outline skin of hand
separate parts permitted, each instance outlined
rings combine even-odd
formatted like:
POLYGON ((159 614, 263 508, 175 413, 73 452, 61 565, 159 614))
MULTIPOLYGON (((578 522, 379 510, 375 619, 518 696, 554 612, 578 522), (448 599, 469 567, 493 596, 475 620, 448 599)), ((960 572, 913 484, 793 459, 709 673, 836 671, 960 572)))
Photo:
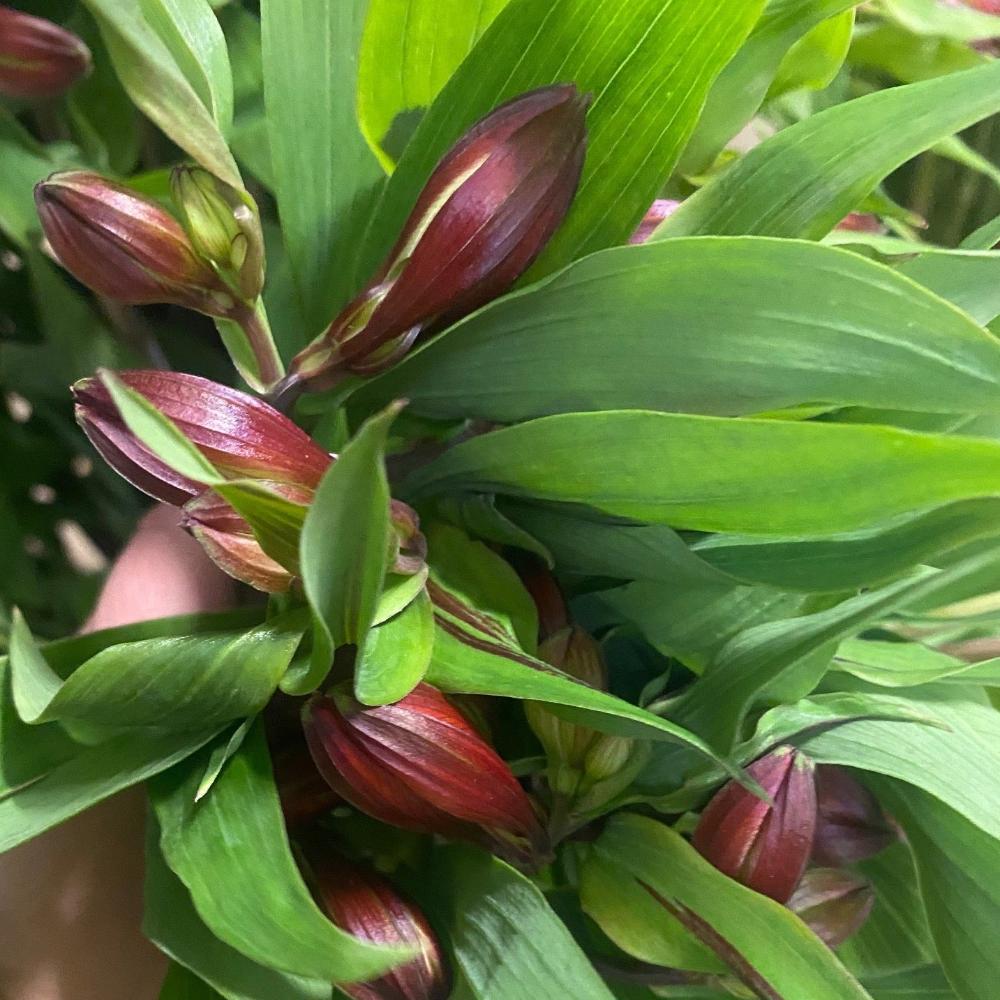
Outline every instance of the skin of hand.
MULTIPOLYGON (((0 996, 6 1000, 157 1000, 167 959, 141 935, 145 794, 135 787, 117 795, 0 857, 0 996)), ((224 610, 235 602, 235 585, 206 558, 199 545, 178 526, 177 511, 168 507, 156 507, 145 516, 111 570, 84 632, 175 614, 224 610)))

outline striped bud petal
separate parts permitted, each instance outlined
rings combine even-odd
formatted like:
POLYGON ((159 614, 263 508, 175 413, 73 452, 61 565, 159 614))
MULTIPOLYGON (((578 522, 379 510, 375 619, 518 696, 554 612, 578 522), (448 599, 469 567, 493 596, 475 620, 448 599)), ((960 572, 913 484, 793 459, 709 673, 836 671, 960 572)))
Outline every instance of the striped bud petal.
POLYGON ((91 55, 89 49, 79 37, 50 21, 0 5, 0 94, 11 97, 28 99, 53 97, 62 94, 87 74, 91 67, 91 55))

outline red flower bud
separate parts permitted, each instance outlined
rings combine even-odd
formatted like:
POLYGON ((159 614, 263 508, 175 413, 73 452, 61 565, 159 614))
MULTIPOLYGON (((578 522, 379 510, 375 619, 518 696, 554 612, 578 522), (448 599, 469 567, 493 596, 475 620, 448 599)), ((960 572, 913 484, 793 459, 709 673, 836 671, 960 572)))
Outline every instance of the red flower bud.
POLYGON ((819 765, 816 770, 815 778, 818 814, 812 859, 818 865, 834 867, 853 864, 873 856, 892 844, 897 838, 897 833, 885 815, 875 797, 847 771, 835 765, 819 765))
POLYGON ((635 245, 647 242, 659 225, 669 217, 680 205, 679 201, 667 199, 658 199, 654 201, 630 239, 629 243, 635 245))
POLYGON ((876 215, 872 213, 856 212, 851 212, 840 221, 836 228, 843 231, 851 231, 874 234, 884 234, 887 230, 876 215))
POLYGON ((565 599, 557 581, 551 572, 539 558, 531 554, 513 551, 509 559, 519 576, 522 583, 532 598, 537 608, 539 625, 538 638, 540 642, 568 627, 569 623, 569 615, 565 599))
POLYGON ((74 171, 55 174, 35 187, 35 201, 44 232, 60 263, 80 281, 99 294, 127 304, 172 303, 220 317, 229 313, 236 304, 223 282, 206 262, 199 258, 180 224, 154 201, 92 172, 74 171))
POLYGON ((746 771, 772 799, 771 804, 762 800, 736 782, 731 780, 715 795, 703 812, 693 837, 694 847, 716 868, 745 885, 780 902, 784 902, 791 896, 805 869, 813 844, 817 810, 812 762, 792 747, 781 747, 750 765, 746 771))
MULTIPOLYGON (((163 371, 127 371, 118 373, 125 385, 142 395, 174 423, 222 474, 238 478, 254 478, 314 489, 333 459, 292 421, 260 399, 197 376, 163 371)), ((144 493, 179 506, 204 492, 204 486, 174 472, 147 449, 128 430, 106 388, 97 378, 84 378, 73 386, 78 422, 107 463, 144 493)))
POLYGON ((456 320, 504 292, 531 264, 562 222, 576 192, 582 169, 586 144, 585 111, 589 100, 570 85, 546 87, 523 95, 499 107, 471 128, 441 161, 424 188, 393 250, 366 288, 341 313, 322 337, 301 352, 292 364, 293 377, 312 380, 338 366, 365 373, 383 369, 406 350, 421 330, 439 319, 456 320))
POLYGON ((304 743, 300 741, 272 754, 274 776, 286 827, 291 830, 302 827, 322 816, 341 803, 341 799, 329 786, 318 772, 304 743))
POLYGON ((354 1000, 446 1000, 451 990, 451 975, 439 943, 424 914, 412 903, 405 899, 384 879, 369 868, 349 862, 316 837, 303 844, 307 867, 306 874, 318 903, 333 923, 343 930, 366 942, 386 946, 405 946, 417 951, 417 956, 370 982, 350 984, 338 983, 338 989, 354 1000))
POLYGON ((365 707, 345 692, 311 698, 304 711, 305 734, 316 765, 335 791, 358 809, 386 823, 413 830, 480 842, 485 840, 506 856, 529 863, 542 848, 543 834, 532 803, 504 761, 439 690, 423 682, 401 701, 378 707, 365 707))
POLYGON ((91 55, 87 46, 74 34, 49 21, 0 5, 0 94, 18 98, 45 98, 57 96, 68 89, 90 71, 91 55))
POLYGON ((806 872, 787 904, 829 948, 837 948, 860 929, 869 917, 875 901, 873 889, 867 880, 852 873, 834 869, 816 868, 806 872))

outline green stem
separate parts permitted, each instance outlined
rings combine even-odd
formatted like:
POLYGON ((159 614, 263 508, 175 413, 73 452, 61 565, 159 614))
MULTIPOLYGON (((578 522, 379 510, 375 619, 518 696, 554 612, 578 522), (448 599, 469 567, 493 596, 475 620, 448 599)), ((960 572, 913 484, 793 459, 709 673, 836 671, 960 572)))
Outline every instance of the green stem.
POLYGON ((267 320, 262 301, 258 299, 254 307, 242 302, 236 304, 226 318, 238 324, 243 331, 256 361, 260 381, 271 387, 284 376, 284 365, 279 355, 267 320))

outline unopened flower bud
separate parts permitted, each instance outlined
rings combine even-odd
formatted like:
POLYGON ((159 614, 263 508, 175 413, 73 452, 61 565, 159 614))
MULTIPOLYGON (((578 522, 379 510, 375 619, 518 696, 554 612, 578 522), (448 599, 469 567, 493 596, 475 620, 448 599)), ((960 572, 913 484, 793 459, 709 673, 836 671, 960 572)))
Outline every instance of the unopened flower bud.
POLYGON ((582 169, 586 144, 585 110, 590 99, 579 94, 573 85, 543 87, 502 105, 470 129, 441 161, 425 186, 393 250, 364 290, 345 308, 322 336, 298 355, 291 366, 294 379, 319 381, 336 367, 366 374, 383 369, 408 349, 419 332, 438 320, 455 321, 504 292, 531 264, 560 225, 575 195, 582 169))
POLYGON ((72 33, 50 21, 0 5, 0 94, 11 97, 28 99, 53 97, 62 94, 87 74, 91 66, 91 53, 82 40, 72 33))
POLYGON ((84 171, 58 173, 35 186, 35 203, 45 235, 60 263, 84 284, 102 296, 127 304, 171 303, 219 317, 231 312, 235 302, 225 285, 208 264, 200 259, 180 224, 156 202, 96 174, 84 171))
POLYGON ((342 802, 340 797, 332 790, 319 773, 305 744, 301 741, 272 755, 275 782, 286 826, 290 831, 303 827, 327 813, 342 802))
POLYGON ((817 811, 813 764, 807 757, 791 747, 781 747, 750 765, 746 771, 773 801, 764 801, 735 781, 729 781, 712 799, 703 812, 693 836, 694 847, 716 868, 750 888, 783 903, 790 897, 802 876, 812 849, 817 811))
POLYGON ((863 212, 851 212, 839 222, 836 228, 842 231, 850 231, 873 234, 883 234, 888 232, 876 214, 863 212))
POLYGON ((367 867, 347 861, 316 836, 304 841, 305 875, 320 906, 335 925, 361 940, 375 945, 407 947, 416 951, 415 957, 392 969, 377 979, 362 983, 337 983, 338 989, 353 1000, 446 1000, 451 991, 451 975, 439 942, 423 913, 411 902, 403 897, 383 878, 367 867))
POLYGON ((569 624, 569 616, 565 598, 553 574, 537 556, 526 553, 514 552, 511 561, 522 583, 532 598, 537 608, 539 625, 538 632, 538 641, 543 641, 567 628, 569 624))
POLYGON ((247 301, 254 301, 260 293, 264 283, 264 246, 258 211, 251 197, 245 192, 232 187, 200 167, 184 166, 175 168, 171 175, 171 190, 185 229, 197 253, 212 264, 218 274, 239 297, 247 301))
POLYGON ((787 904, 829 948, 837 948, 860 929, 869 917, 875 901, 874 892, 869 882, 861 876, 841 870, 825 868, 815 868, 806 872, 787 904))
POLYGON ((359 810, 379 820, 403 828, 489 844, 510 859, 526 864, 537 862, 545 842, 534 807, 508 766, 439 690, 423 682, 396 704, 365 707, 344 690, 310 699, 303 713, 307 741, 317 766, 334 790, 359 810))
POLYGON ((679 201, 667 199, 657 199, 653 203, 629 240, 632 245, 642 244, 648 241, 655 231, 680 205, 679 201))
POLYGON ((863 786, 846 769, 833 765, 819 765, 816 769, 815 778, 818 815, 812 855, 813 862, 818 865, 835 867, 853 864, 874 856, 896 841, 898 834, 885 815, 874 795, 863 786))

